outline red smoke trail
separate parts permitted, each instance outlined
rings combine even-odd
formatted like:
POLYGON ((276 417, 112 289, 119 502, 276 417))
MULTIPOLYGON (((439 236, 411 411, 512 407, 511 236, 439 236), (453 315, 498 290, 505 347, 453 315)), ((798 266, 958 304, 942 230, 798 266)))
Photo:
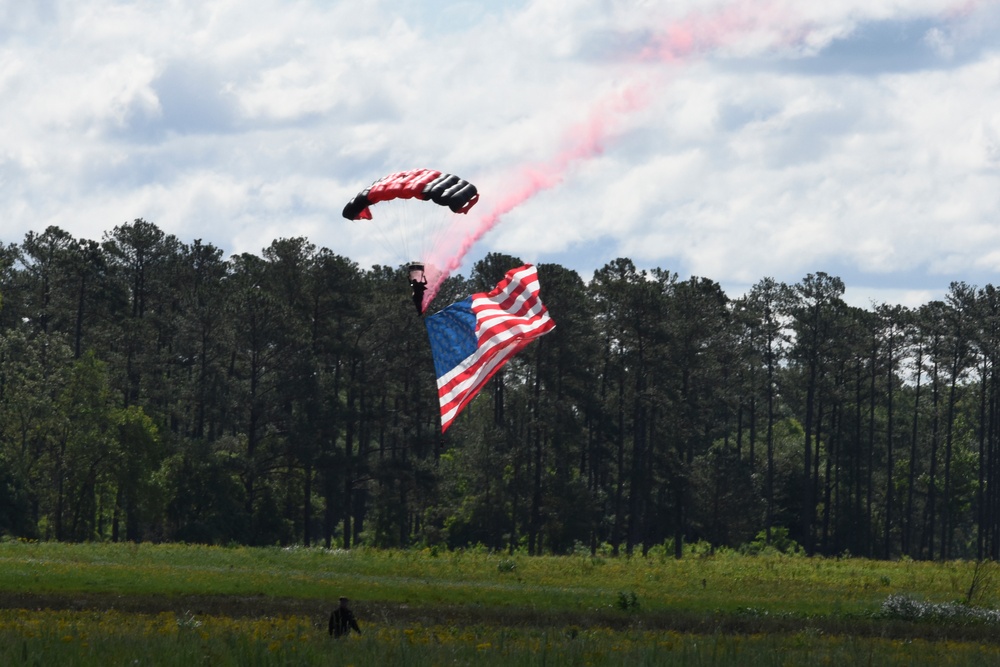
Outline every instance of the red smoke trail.
POLYGON ((711 14, 696 12, 673 22, 651 40, 638 54, 638 59, 644 61, 673 62, 718 49, 734 41, 734 37, 746 35, 761 30, 769 30, 777 26, 775 19, 779 16, 770 3, 762 2, 754 3, 740 2, 723 7, 711 14))
POLYGON ((595 157, 603 153, 605 143, 612 136, 619 118, 641 109, 647 102, 644 85, 632 85, 624 90, 607 97, 595 106, 588 119, 569 132, 570 145, 546 164, 523 166, 514 176, 515 185, 506 190, 506 194, 487 214, 483 216, 462 241, 453 255, 444 258, 430 257, 427 266, 428 288, 424 295, 423 308, 427 308, 450 273, 458 269, 470 248, 495 226, 501 217, 540 192, 552 188, 561 182, 571 164, 578 161, 595 157))

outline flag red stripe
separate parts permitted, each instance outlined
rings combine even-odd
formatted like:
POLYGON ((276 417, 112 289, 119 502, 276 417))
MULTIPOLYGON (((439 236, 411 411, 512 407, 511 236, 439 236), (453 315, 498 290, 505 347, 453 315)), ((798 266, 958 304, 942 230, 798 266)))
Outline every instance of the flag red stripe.
POLYGON ((507 361, 535 338, 549 332, 554 328, 554 323, 546 316, 543 321, 513 329, 504 342, 498 342, 491 347, 481 348, 459 368, 459 372, 442 377, 438 381, 442 415, 442 425, 444 430, 457 413, 467 405, 483 386, 503 365, 507 361))

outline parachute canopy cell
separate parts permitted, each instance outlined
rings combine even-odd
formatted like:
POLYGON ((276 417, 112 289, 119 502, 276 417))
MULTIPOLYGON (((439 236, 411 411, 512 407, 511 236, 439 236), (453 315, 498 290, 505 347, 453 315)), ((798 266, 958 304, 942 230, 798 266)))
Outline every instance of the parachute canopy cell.
POLYGON ((344 208, 343 216, 350 220, 371 220, 372 216, 369 207, 375 203, 397 199, 406 199, 415 198, 446 206, 456 213, 465 213, 475 205, 479 197, 476 186, 457 176, 430 169, 416 169, 390 174, 376 181, 370 186, 356 195, 344 208))

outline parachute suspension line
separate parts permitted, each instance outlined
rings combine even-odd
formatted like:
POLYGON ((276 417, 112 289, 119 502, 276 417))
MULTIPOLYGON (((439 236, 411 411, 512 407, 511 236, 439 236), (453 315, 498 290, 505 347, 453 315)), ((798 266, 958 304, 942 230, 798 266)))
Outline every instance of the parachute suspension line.
POLYGON ((444 243, 446 235, 451 229, 456 220, 457 214, 448 213, 433 217, 429 222, 427 231, 422 240, 421 257, 428 257, 444 243))
POLYGON ((374 223, 370 221, 358 222, 374 228, 375 232, 374 236, 386 257, 396 258, 399 254, 399 247, 398 240, 394 241, 393 236, 387 229, 387 226, 383 223, 374 223))
POLYGON ((419 242, 414 249, 414 243, 419 241, 424 232, 421 227, 425 226, 420 215, 427 216, 427 210, 421 214, 405 202, 398 202, 394 201, 381 204, 372 220, 364 223, 375 228, 378 237, 387 252, 387 256, 399 264, 408 262, 418 256, 414 252, 419 250, 419 242))

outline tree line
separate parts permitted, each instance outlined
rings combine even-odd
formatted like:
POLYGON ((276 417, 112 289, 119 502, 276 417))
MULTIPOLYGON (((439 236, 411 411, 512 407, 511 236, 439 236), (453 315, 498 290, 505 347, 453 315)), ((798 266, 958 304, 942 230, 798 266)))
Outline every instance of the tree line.
MULTIPOLYGON (((301 237, 277 239, 259 255, 231 255, 199 240, 187 244, 140 218, 89 241, 53 226, 0 249, 0 535, 46 540, 181 541, 197 543, 481 547, 539 554, 583 550, 633 554, 664 546, 680 557, 687 542, 734 548, 793 540, 810 554, 923 559, 998 558, 1000 551, 1000 295, 995 288, 952 283, 944 299, 913 308, 882 304, 863 309, 846 305, 842 280, 819 271, 790 286, 765 277, 740 297, 729 298, 716 282, 614 259, 587 279, 555 263, 537 266, 544 301, 558 327, 519 354, 442 436, 439 423, 436 386, 426 333, 412 306, 404 266, 366 269, 301 237)), ((521 259, 489 253, 466 276, 449 277, 431 309, 494 286, 521 259)))

